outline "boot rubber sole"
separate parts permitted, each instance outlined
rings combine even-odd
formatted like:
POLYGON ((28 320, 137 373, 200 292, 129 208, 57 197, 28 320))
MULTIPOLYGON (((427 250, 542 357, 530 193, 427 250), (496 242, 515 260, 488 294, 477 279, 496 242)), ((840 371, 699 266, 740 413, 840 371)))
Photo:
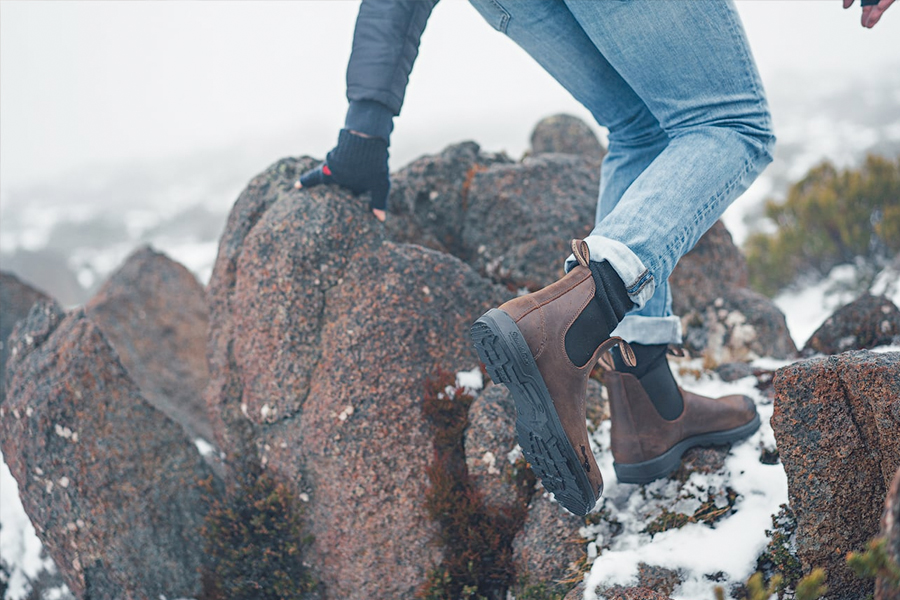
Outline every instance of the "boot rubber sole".
POLYGON ((650 460, 638 463, 626 464, 614 462, 614 469, 619 482, 628 483, 645 484, 669 475, 681 464, 682 455, 690 448, 698 446, 708 446, 728 444, 741 440, 756 432, 760 425, 760 419, 758 414, 749 422, 736 428, 703 434, 686 438, 659 456, 650 460))
POLYGON ((545 489, 553 493, 557 501, 570 512, 583 517, 593 508, 602 491, 602 485, 595 495, 593 488, 576 453, 563 429, 553 402, 528 346, 519 328, 508 314, 498 309, 491 309, 473 324, 470 331, 475 347, 491 378, 496 383, 506 385, 515 401, 517 413, 516 429, 519 444, 535 475, 540 478, 545 489))

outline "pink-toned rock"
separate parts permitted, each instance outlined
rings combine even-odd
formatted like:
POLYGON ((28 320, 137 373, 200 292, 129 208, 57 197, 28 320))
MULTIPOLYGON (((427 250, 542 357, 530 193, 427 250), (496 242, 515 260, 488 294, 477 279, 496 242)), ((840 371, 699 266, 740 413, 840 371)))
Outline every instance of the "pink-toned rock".
POLYGON ((31 307, 38 301, 47 299, 46 295, 22 282, 14 275, 4 272, 0 272, 0 405, 2 405, 5 397, 5 367, 8 355, 8 338, 17 322, 26 317, 31 307))
POLYGON ((468 473, 473 485, 484 494, 485 505, 490 508, 512 508, 526 504, 529 498, 523 498, 516 484, 518 474, 516 465, 510 462, 509 457, 517 445, 515 427, 516 413, 515 404, 507 388, 500 385, 491 385, 475 399, 469 410, 469 423, 466 429, 464 443, 468 473))
POLYGON ((895 343, 900 343, 900 310, 887 297, 865 294, 839 309, 823 323, 809 339, 804 349, 805 354, 821 353, 826 354, 836 354, 850 350, 873 348, 877 346, 895 343))
POLYGON ((191 438, 201 437, 212 442, 213 434, 203 397, 208 378, 206 351, 208 317, 205 290, 186 268, 148 247, 137 249, 106 282, 85 307, 86 312, 107 338, 133 381, 137 384, 143 397, 173 420, 183 426, 191 438))
POLYGON ((200 569, 206 561, 200 532, 209 497, 200 483, 212 474, 179 426, 146 401, 101 331, 80 309, 67 316, 52 302, 37 303, 11 335, 8 399, 0 410, 0 427, 4 457, 18 484, 23 505, 43 545, 58 566, 67 586, 80 598, 118 598, 127 599, 193 597, 201 592, 200 569))
POLYGON ((254 179, 240 196, 229 218, 209 288, 211 380, 206 394, 219 442, 234 469, 257 462, 276 478, 291 485, 304 502, 304 515, 314 540, 308 559, 315 578, 323 582, 326 598, 369 599, 413 597, 444 553, 435 543, 438 526, 425 512, 423 501, 429 483, 425 469, 432 459, 432 434, 421 410, 425 383, 441 369, 458 371, 478 365, 467 338, 468 326, 486 309, 502 300, 498 291, 456 258, 419 247, 386 241, 384 226, 372 218, 365 199, 331 186, 294 191, 293 180, 316 162, 310 159, 285 159, 254 179))
POLYGON ((788 480, 790 503, 797 518, 797 553, 805 568, 822 567, 828 572, 829 597, 836 599, 858 598, 873 591, 873 584, 859 579, 846 567, 846 552, 863 549, 868 540, 876 534, 887 489, 900 461, 900 353, 877 353, 858 351, 799 362, 778 371, 775 378, 775 404, 772 424, 788 480))
POLYGON ((579 529, 585 525, 584 518, 573 515, 564 509, 540 489, 532 498, 523 530, 513 539, 513 559, 518 579, 527 585, 520 586, 519 593, 530 585, 541 584, 552 586, 557 582, 571 577, 573 572, 577 573, 577 561, 585 555, 585 541, 579 536, 579 529))

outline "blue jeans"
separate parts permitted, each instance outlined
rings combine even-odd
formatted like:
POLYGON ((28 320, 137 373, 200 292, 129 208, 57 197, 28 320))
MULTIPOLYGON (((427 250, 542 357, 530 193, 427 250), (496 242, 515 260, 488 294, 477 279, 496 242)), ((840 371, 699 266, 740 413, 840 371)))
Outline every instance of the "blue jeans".
MULTIPOLYGON (((731 0, 656 1, 624 0, 469 0, 488 21, 522 47, 609 130, 609 148, 601 168, 601 181, 594 229, 587 239, 592 260, 607 260, 624 281, 635 307, 614 332, 628 341, 646 344, 681 343, 681 321, 672 315, 670 290, 667 280, 680 257, 686 253, 771 161, 774 138, 766 97, 738 15, 731 0)), ((566 270, 575 264, 571 256, 566 270)))

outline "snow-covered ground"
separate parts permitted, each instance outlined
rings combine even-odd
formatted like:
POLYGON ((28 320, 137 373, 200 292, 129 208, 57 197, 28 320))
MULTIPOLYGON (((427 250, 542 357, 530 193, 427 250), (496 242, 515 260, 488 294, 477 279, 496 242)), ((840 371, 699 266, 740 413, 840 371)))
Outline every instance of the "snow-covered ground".
MULTIPOLYGON (((643 563, 679 571, 683 582, 673 593, 674 600, 713 600, 715 586, 723 586, 727 592, 731 585, 745 582, 755 571, 757 559, 767 544, 766 529, 771 529, 771 515, 778 513, 779 506, 788 502, 787 481, 782 464, 763 464, 760 460, 762 447, 773 451, 776 442, 769 422, 773 411, 772 403, 756 389, 757 380, 752 376, 728 384, 712 373, 698 378, 680 373, 699 372, 702 368, 700 358, 680 363, 673 371, 682 386, 697 393, 713 397, 731 394, 744 394, 754 399, 762 421, 759 431, 744 441, 734 445, 721 471, 709 474, 692 473, 685 483, 665 478, 644 486, 618 483, 614 476, 610 443, 610 422, 605 420, 593 435, 594 451, 602 473, 608 474, 603 499, 596 510, 607 512, 607 520, 618 521, 622 530, 609 540, 602 532, 610 530, 603 525, 587 527, 582 533, 589 539, 588 554, 596 557, 586 578, 587 600, 598 598, 594 589, 615 585, 637 585, 638 564, 643 563), (653 535, 645 530, 665 510, 690 516, 711 498, 717 508, 727 508, 730 490, 738 494, 731 511, 713 524, 694 523, 653 535)), ((785 363, 769 360, 762 363, 766 369, 785 363)))
MULTIPOLYGON (((42 546, 18 496, 18 486, 0 453, 0 559, 10 568, 8 586, 4 600, 18 600, 25 597, 31 589, 31 583, 42 571, 55 572, 56 568, 52 560, 44 555, 42 546)), ((45 592, 41 600, 64 600, 72 597, 68 589, 63 586, 45 592)))

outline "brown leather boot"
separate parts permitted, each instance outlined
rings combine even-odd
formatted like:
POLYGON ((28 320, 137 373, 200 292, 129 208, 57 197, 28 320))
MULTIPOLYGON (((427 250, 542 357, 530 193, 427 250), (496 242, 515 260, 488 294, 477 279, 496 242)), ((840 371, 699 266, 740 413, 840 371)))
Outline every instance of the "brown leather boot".
POLYGON ((494 382, 506 384, 516 403, 518 441, 533 471, 561 505, 574 514, 585 515, 594 507, 603 490, 603 480, 590 448, 586 424, 585 400, 588 378, 599 356, 621 342, 624 356, 633 358, 630 348, 619 338, 604 337, 589 346, 593 352, 585 364, 578 366, 572 362, 566 348, 567 335, 577 319, 594 299, 597 288, 590 268, 587 245, 573 240, 573 249, 579 264, 560 280, 541 290, 512 300, 486 313, 471 327, 471 334, 479 355, 494 382))
POLYGON ((706 446, 731 443, 749 436, 758 429, 760 422, 754 402, 748 396, 732 395, 717 399, 708 398, 680 389, 685 406, 679 418, 670 421, 661 417, 638 379, 633 375, 610 370, 602 375, 608 392, 611 420, 611 448, 614 460, 614 468, 619 481, 627 483, 646 483, 668 475, 678 467, 684 452, 693 446, 706 446))

